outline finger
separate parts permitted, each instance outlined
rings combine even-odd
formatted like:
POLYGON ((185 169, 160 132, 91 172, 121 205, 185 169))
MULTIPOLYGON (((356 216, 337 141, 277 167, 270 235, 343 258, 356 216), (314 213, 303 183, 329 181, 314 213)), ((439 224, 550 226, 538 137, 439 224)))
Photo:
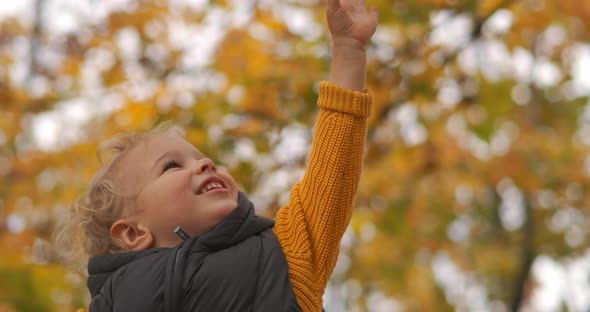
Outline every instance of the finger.
POLYGON ((333 11, 334 11, 340 8, 340 0, 328 0, 328 2, 327 6, 328 10, 333 11))
POLYGON ((371 6, 371 10, 370 13, 374 18, 378 20, 379 12, 378 8, 373 6, 372 8, 371 6))
POLYGON ((340 7, 348 11, 353 12, 367 12, 366 0, 341 0, 340 7))
POLYGON ((366 10, 367 6, 366 4, 366 0, 343 0, 344 3, 343 6, 354 7, 358 8, 362 8, 366 10))

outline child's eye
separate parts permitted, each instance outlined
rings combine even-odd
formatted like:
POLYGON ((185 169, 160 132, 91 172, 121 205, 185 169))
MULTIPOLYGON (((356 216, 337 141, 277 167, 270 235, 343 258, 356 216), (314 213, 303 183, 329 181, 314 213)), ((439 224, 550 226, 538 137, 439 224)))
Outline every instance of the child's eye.
POLYGON ((176 161, 172 160, 169 160, 164 166, 162 173, 166 172, 168 170, 173 168, 180 167, 180 166, 176 161))

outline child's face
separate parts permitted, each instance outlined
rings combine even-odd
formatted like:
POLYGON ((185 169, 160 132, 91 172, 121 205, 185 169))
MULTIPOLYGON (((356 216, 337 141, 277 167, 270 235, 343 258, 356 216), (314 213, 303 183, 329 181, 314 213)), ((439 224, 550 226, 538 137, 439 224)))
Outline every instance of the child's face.
POLYGON ((212 229, 237 207, 238 188, 233 178, 226 172, 217 169, 211 160, 185 140, 177 136, 163 133, 155 135, 134 147, 122 160, 119 178, 123 180, 123 188, 137 194, 135 201, 135 217, 153 233, 155 241, 154 247, 172 247, 179 243, 180 239, 173 231, 178 225, 192 237, 200 235, 212 229))

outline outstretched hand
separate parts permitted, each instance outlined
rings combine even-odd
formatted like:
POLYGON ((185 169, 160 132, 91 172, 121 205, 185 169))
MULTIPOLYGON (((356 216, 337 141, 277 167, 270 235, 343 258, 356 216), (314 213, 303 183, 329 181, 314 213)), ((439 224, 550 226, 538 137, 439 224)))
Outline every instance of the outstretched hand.
POLYGON ((377 27, 378 13, 377 8, 374 7, 369 11, 366 6, 366 0, 328 0, 327 11, 327 19, 330 32, 334 41, 342 41, 357 46, 362 49, 366 48, 377 27))

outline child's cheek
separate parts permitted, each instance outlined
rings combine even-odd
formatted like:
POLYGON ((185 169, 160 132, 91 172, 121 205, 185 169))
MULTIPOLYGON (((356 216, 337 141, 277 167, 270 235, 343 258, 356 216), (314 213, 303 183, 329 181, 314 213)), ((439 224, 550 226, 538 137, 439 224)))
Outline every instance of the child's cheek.
POLYGON ((175 189, 176 196, 180 196, 184 194, 184 196, 190 196, 194 195, 192 189, 192 173, 191 175, 189 171, 189 174, 185 174, 181 176, 178 177, 176 191, 175 189))

